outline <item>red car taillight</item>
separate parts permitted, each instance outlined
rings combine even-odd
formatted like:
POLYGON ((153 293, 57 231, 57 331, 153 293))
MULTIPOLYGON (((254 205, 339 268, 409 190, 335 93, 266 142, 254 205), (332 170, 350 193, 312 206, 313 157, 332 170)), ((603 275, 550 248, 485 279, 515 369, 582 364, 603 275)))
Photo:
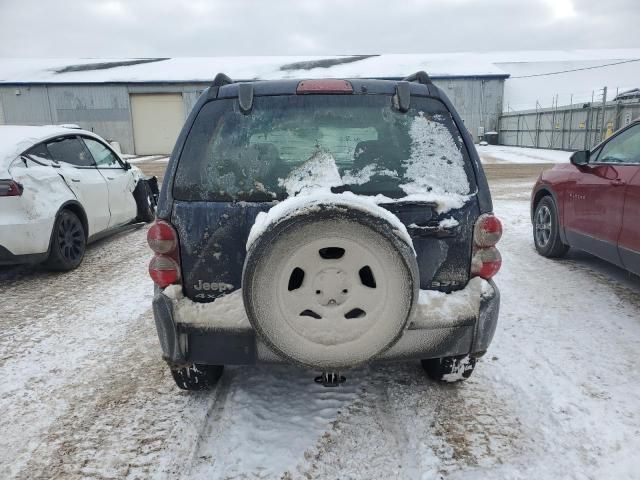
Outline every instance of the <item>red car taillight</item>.
POLYGON ((0 180, 0 197, 21 196, 23 192, 23 186, 13 180, 0 180))
POLYGON ((485 279, 489 279, 496 275, 500 269, 502 264, 502 259, 498 250, 495 246, 502 236, 502 225, 499 219, 492 214, 483 214, 477 220, 474 231, 474 241, 473 254, 471 268, 471 275, 480 277, 485 279))
POLYGON ((149 273, 152 279, 159 287, 164 288, 172 284, 178 283, 180 279, 180 268, 178 250, 178 239, 175 229, 168 223, 162 220, 157 220, 150 228, 147 235, 147 240, 150 247, 155 253, 149 265, 149 273))

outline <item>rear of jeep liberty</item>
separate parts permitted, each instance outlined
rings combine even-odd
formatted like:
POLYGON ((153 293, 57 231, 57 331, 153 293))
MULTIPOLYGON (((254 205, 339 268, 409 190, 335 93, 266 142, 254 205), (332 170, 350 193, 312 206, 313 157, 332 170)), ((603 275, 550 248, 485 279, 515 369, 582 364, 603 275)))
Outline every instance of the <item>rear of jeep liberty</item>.
POLYGON ((340 383, 346 370, 375 361, 420 361, 431 378, 446 382, 466 379, 492 340, 499 312, 499 292, 492 279, 502 265, 496 246, 503 229, 493 213, 488 185, 471 137, 448 99, 423 71, 400 81, 365 79, 319 79, 235 82, 221 74, 202 95, 187 120, 171 156, 158 203, 157 222, 149 229, 148 242, 155 254, 148 269, 155 283, 154 315, 164 357, 179 387, 196 391, 215 384, 225 366, 288 362, 320 373, 315 380, 329 387, 340 383))

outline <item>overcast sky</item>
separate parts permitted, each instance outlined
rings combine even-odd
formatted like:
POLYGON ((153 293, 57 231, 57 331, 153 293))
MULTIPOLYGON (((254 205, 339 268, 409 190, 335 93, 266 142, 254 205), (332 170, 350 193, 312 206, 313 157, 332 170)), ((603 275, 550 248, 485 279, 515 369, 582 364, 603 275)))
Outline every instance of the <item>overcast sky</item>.
POLYGON ((410 53, 539 49, 576 49, 640 47, 640 0, 311 0, 11 0, 0 0, 0 57, 121 57, 255 55, 410 53))

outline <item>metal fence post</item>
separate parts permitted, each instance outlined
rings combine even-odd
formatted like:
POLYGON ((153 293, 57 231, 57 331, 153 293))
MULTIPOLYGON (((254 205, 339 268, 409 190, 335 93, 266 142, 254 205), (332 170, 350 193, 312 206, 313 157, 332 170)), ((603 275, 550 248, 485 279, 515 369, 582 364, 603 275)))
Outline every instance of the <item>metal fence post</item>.
POLYGON ((538 106, 539 104, 537 100, 536 102, 536 121, 535 142, 535 148, 539 148, 539 144, 540 124, 540 115, 538 110, 538 106))
POLYGON ((606 85, 603 89, 602 108, 602 117, 601 124, 600 137, 600 141, 604 140, 605 136, 605 126, 606 108, 607 92, 607 88, 606 85))
POLYGON ((568 145, 568 149, 571 150, 572 138, 572 131, 573 111, 573 94, 571 94, 570 103, 570 112, 569 125, 568 138, 569 136, 568 145))

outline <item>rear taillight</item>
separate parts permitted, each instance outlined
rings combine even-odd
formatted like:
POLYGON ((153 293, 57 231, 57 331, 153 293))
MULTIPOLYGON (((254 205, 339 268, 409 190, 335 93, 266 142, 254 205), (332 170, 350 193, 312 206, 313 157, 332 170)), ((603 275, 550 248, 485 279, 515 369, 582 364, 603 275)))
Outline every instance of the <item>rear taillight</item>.
POLYGON ((149 265, 149 273, 154 282, 162 288, 180 282, 180 268, 178 250, 178 239, 175 229, 168 223, 162 220, 157 220, 150 228, 147 235, 147 240, 150 247, 155 253, 149 265))
POLYGON ((13 180, 0 180, 0 197, 21 196, 23 192, 23 186, 13 180))
POLYGON ((501 238, 502 234, 502 225, 500 220, 495 216, 491 214, 483 214, 477 220, 474 232, 474 244, 479 247, 491 247, 496 245, 501 238))
POLYGON ((166 222, 159 220, 154 223, 150 228, 147 234, 147 240, 150 247, 155 253, 162 254, 167 254, 174 251, 177 245, 177 236, 175 231, 171 225, 166 222))
POLYGON ((502 236, 502 225, 499 219, 492 214, 483 214, 477 220, 474 231, 474 243, 471 270, 471 275, 477 277, 489 279, 496 275, 500 269, 502 264, 502 259, 498 250, 495 246, 502 236))
POLYGON ((166 255, 160 255, 156 254, 151 260, 149 267, 149 273, 152 279, 159 287, 164 288, 172 284, 178 283, 180 279, 180 268, 177 262, 172 258, 166 255))

